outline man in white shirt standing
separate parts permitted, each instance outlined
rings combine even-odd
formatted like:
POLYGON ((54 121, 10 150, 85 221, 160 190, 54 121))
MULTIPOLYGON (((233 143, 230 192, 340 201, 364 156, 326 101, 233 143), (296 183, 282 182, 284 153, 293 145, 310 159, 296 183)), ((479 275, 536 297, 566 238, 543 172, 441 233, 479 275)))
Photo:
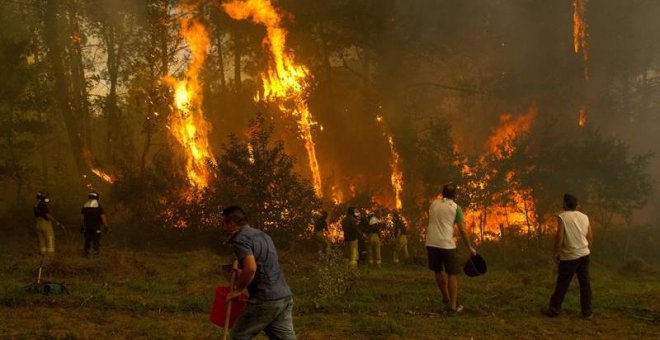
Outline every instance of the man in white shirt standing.
POLYGON ((593 236, 588 216, 577 210, 578 202, 576 196, 565 194, 563 200, 564 211, 557 216, 558 225, 555 240, 553 259, 558 265, 558 275, 555 290, 550 299, 549 308, 544 312, 548 316, 554 317, 559 316, 564 298, 574 275, 577 274, 580 290, 580 299, 582 315, 584 319, 592 319, 591 299, 592 295, 589 273, 590 252, 593 236))
POLYGON ((472 255, 476 255, 476 251, 472 246, 464 226, 464 217, 462 209, 454 200, 456 196, 456 185, 448 184, 442 187, 442 197, 439 197, 432 202, 429 211, 429 223, 426 238, 426 245, 428 257, 428 266, 435 274, 435 278, 449 313, 453 315, 463 310, 463 306, 457 304, 458 283, 457 276, 460 272, 462 266, 457 262, 456 245, 454 238, 455 228, 456 226, 462 239, 472 255))

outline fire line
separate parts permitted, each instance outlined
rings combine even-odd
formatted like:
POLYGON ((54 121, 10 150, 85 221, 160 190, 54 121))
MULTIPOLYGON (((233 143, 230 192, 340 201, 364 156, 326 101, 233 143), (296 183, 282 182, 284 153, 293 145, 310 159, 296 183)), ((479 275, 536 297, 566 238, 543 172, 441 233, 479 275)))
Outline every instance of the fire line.
POLYGON ((245 1, 232 1, 221 5, 224 11, 232 18, 236 20, 245 20, 250 18, 254 23, 266 26, 267 35, 264 39, 264 45, 269 47, 271 55, 268 72, 261 74, 263 85, 263 93, 257 94, 255 101, 261 100, 277 104, 281 111, 296 116, 300 137, 304 140, 315 192, 318 197, 323 197, 320 171, 316 154, 316 148, 312 133, 312 127, 315 123, 307 104, 309 70, 303 65, 295 65, 293 52, 286 50, 286 39, 287 31, 282 27, 280 14, 272 4, 270 0, 249 0, 245 1))

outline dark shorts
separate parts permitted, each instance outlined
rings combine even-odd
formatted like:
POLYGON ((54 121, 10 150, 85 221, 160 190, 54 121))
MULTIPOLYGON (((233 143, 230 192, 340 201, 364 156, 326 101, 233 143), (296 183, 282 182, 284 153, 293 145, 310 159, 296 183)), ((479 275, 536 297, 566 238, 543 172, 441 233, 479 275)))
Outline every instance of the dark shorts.
POLYGON ((461 269, 458 263, 456 253, 456 249, 445 249, 433 247, 426 247, 428 256, 428 265, 429 269, 436 272, 440 272, 444 271, 450 275, 456 275, 460 273, 461 269))

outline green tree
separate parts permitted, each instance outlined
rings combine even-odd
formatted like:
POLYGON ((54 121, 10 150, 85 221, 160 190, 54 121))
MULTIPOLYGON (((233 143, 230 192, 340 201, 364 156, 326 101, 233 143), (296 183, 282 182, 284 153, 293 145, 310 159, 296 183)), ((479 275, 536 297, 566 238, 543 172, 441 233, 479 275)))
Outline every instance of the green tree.
POLYGON ((253 226, 264 229, 279 238, 291 241, 305 232, 312 220, 314 211, 320 209, 320 202, 315 196, 311 185, 294 173, 294 158, 286 154, 281 141, 271 141, 273 129, 262 114, 258 115, 250 121, 247 135, 244 140, 233 134, 229 136, 229 141, 223 145, 223 154, 219 159, 217 167, 218 181, 209 189, 211 200, 219 203, 209 204, 225 206, 237 203, 247 211, 253 226))

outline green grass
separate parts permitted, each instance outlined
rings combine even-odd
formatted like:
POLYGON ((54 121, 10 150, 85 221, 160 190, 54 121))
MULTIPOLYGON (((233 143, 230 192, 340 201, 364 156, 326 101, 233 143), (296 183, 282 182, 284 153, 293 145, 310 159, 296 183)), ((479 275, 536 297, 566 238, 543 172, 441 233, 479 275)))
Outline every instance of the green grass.
MULTIPOLYGON (((564 313, 559 319, 546 319, 538 313, 546 304, 554 283, 554 266, 541 256, 510 257, 491 263, 488 274, 477 278, 460 277, 460 301, 467 308, 461 316, 449 317, 443 313, 439 295, 431 274, 423 265, 411 264, 398 266, 385 263, 382 268, 360 267, 358 279, 344 295, 319 301, 316 295, 315 254, 282 252, 280 256, 288 280, 295 294, 294 323, 300 339, 435 339, 453 336, 469 338, 654 338, 660 334, 660 281, 656 270, 645 267, 643 271, 621 271, 617 265, 601 263, 595 257, 592 267, 595 320, 589 321, 580 320, 577 284, 572 285, 564 305, 564 313)), ((208 312, 212 303, 214 287, 226 282, 219 268, 230 260, 205 250, 183 253, 156 253, 104 247, 101 258, 84 259, 79 254, 78 245, 62 246, 56 257, 44 266, 43 279, 67 283, 72 295, 50 296, 26 293, 23 288, 35 280, 40 259, 24 247, 13 243, 0 245, 0 336, 12 338, 214 338, 221 334, 220 329, 208 322, 208 312)))

